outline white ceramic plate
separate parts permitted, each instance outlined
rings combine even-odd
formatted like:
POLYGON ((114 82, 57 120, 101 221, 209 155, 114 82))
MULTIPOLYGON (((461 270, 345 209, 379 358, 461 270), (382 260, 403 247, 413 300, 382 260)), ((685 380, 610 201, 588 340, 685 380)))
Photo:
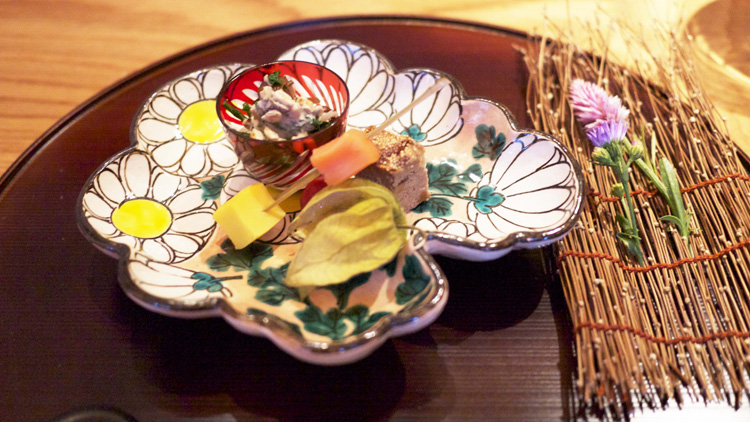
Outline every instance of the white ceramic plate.
POLYGON ((340 40, 317 40, 289 50, 278 58, 317 62, 337 72, 346 81, 352 98, 348 126, 362 128, 380 123, 444 75, 453 82, 390 126, 392 131, 409 134, 426 147, 431 198, 407 214, 410 223, 426 232, 425 247, 414 249, 411 242, 394 261, 373 272, 360 275, 346 283, 317 289, 305 298, 282 282, 287 264, 300 243, 284 230, 296 213, 292 212, 262 240, 237 251, 212 219, 213 210, 245 186, 254 183, 241 166, 215 115, 215 98, 224 83, 251 64, 220 65, 196 71, 168 83, 146 100, 133 122, 131 147, 102 164, 81 190, 77 220, 84 235, 97 247, 120 260, 120 282, 127 295, 150 310, 177 317, 194 318, 221 316, 240 331, 269 338, 282 349, 303 361, 327 365, 346 364, 367 356, 388 338, 416 331, 435 321, 447 302, 447 282, 431 255, 436 253, 479 262, 499 258, 515 248, 538 248, 561 238, 573 227, 580 211, 583 189, 580 167, 557 141, 542 133, 519 129, 506 107, 484 98, 468 98, 457 80, 438 71, 427 69, 395 70, 389 61, 368 47, 340 40))

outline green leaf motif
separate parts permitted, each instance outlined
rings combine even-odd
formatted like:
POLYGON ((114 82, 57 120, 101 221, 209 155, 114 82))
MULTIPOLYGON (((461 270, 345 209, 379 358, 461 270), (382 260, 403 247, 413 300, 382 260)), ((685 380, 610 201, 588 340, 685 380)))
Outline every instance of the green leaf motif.
POLYGON ((348 301, 350 295, 353 290, 369 281, 371 273, 367 272, 355 276, 345 283, 331 285, 324 287, 332 292, 337 299, 337 306, 341 309, 346 309, 348 301))
MULTIPOLYGON (((256 291, 255 299, 272 306, 278 306, 288 299, 299 300, 299 294, 297 289, 285 285, 284 281, 289 264, 287 263, 279 267, 262 267, 266 260, 273 256, 273 248, 269 245, 255 242, 240 250, 235 249, 231 241, 226 240, 220 245, 224 253, 217 254, 207 259, 207 264, 212 270, 220 272, 232 269, 239 271, 245 271, 247 275, 247 284, 260 290, 256 291)), ((207 288, 210 292, 217 291, 216 281, 203 280, 198 286, 207 288)))
POLYGON ((380 267, 380 270, 385 271, 388 277, 392 277, 395 275, 398 265, 398 254, 393 260, 386 264, 380 267))
POLYGON ((429 184, 429 189, 448 195, 458 197, 468 192, 465 183, 459 182, 453 182, 454 177, 458 176, 457 164, 454 159, 448 159, 436 165, 428 163, 426 167, 428 172, 429 184))
POLYGON ((402 272, 405 281, 398 285, 395 294, 397 304, 403 305, 409 302, 427 287, 431 279, 423 270, 419 260, 415 255, 406 255, 405 262, 402 272))
POLYGON ((197 280, 193 285, 193 290, 206 290, 211 293, 214 293, 222 290, 224 286, 223 285, 223 280, 215 277, 209 274, 202 272, 197 272, 190 277, 197 280))
POLYGON ((291 289, 287 288, 281 289, 261 289, 256 292, 255 299, 266 304, 273 306, 279 306, 285 301, 289 299, 297 299, 298 297, 295 291, 291 289))
POLYGON ((423 141, 427 136, 427 134, 421 131, 421 129, 417 124, 413 124, 406 129, 401 132, 402 135, 406 135, 410 137, 416 141, 419 142, 423 141))
POLYGON ((279 267, 274 267, 260 268, 260 264, 251 268, 248 274, 248 285, 259 288, 266 288, 278 285, 283 285, 283 284, 289 264, 287 263, 279 267))
POLYGON ((467 168, 465 171, 456 176, 457 180, 461 181, 465 183, 476 183, 480 181, 482 177, 482 169, 480 164, 476 163, 467 168))
POLYGON ((440 197, 433 197, 423 202, 416 207, 411 211, 417 213, 424 213, 429 212, 432 217, 446 217, 452 215, 452 211, 451 208, 453 204, 449 199, 440 197))
POLYGON ((477 141, 477 145, 473 146, 472 153, 473 158, 478 159, 484 157, 488 157, 492 160, 494 160, 501 154, 506 142, 506 138, 504 133, 496 134, 496 130, 494 126, 489 126, 484 124, 480 124, 475 129, 475 134, 477 141))
POLYGON ((252 268, 248 275, 247 284, 260 289, 256 292, 255 299, 272 306, 280 306, 285 300, 300 300, 300 295, 297 288, 287 286, 284 282, 289 263, 286 263, 279 267, 272 267, 262 268, 256 267, 252 268))
POLYGON ((306 309, 295 312, 295 316, 304 323, 304 329, 310 332, 331 338, 333 340, 339 340, 345 335, 346 329, 346 325, 344 322, 344 316, 338 308, 332 308, 324 314, 320 308, 312 304, 308 304, 306 309))
POLYGON ((351 335, 357 335, 370 329, 382 318, 392 314, 389 312, 378 312, 371 315, 368 307, 364 305, 355 305, 344 312, 345 317, 354 323, 354 328, 351 335))
POLYGON ((201 198, 204 200, 217 200, 219 197, 225 180, 225 176, 219 175, 207 180, 200 183, 202 191, 201 198))
POLYGON ((209 268, 215 271, 226 271, 230 269, 241 270, 251 270, 254 266, 258 267, 267 259, 274 255, 270 245, 255 242, 240 250, 235 249, 231 241, 227 238, 221 243, 221 249, 225 252, 209 257, 206 262, 209 268))
POLYGON ((474 200, 474 204, 478 211, 484 214, 488 214, 492 213, 492 209, 504 202, 505 198, 502 194, 496 192, 492 186, 486 185, 478 189, 476 198, 474 200))

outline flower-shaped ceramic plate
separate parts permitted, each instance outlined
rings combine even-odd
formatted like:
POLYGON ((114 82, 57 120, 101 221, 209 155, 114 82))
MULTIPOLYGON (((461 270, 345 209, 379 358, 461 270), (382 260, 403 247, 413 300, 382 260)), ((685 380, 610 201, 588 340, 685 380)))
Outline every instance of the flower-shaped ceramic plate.
POLYGON ((431 255, 440 254, 477 261, 496 259, 515 248, 541 247, 564 236, 575 224, 582 202, 582 179, 579 166, 556 140, 542 133, 519 129, 507 109, 491 100, 467 97, 459 83, 449 75, 430 69, 395 70, 388 60, 367 46, 336 40, 318 40, 293 48, 278 58, 317 62, 337 72, 346 82, 352 96, 348 126, 359 128, 380 124, 444 75, 453 82, 395 122, 389 130, 409 135, 425 146, 431 198, 407 214, 411 224, 423 230, 423 247, 416 249, 411 241, 393 261, 372 272, 357 276, 345 283, 316 289, 304 297, 282 282, 288 263, 300 244, 284 230, 296 214, 294 208, 272 231, 243 250, 236 250, 212 219, 213 210, 241 189, 255 182, 243 169, 215 114, 215 99, 224 83, 251 64, 220 65, 196 71, 170 82, 147 99, 135 117, 131 132, 132 146, 103 163, 83 187, 79 200, 78 221, 83 232, 97 248, 120 259, 120 284, 134 301, 153 311, 184 318, 220 316, 242 332, 266 337, 290 354, 310 363, 331 365, 349 363, 367 356, 388 338, 416 331, 436 320, 447 300, 447 282, 431 255))

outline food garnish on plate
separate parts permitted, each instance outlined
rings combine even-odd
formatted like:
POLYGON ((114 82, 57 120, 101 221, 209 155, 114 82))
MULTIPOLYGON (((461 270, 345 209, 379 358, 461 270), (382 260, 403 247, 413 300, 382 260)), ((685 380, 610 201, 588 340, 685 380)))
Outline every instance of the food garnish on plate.
POLYGON ((297 95, 293 87, 293 83, 288 77, 281 75, 278 70, 264 76, 258 90, 258 99, 251 105, 244 103, 242 111, 228 101, 223 102, 223 107, 234 116, 240 119, 252 138, 262 140, 270 140, 274 141, 298 139, 325 128, 331 125, 333 120, 338 117, 338 113, 322 103, 316 98, 297 95))
MULTIPOLYGON (((249 186, 221 206, 214 214, 214 218, 224 229, 236 248, 244 248, 272 228, 286 215, 277 204, 321 175, 327 186, 314 195, 291 224, 289 230, 305 240, 290 264, 285 281, 290 286, 320 286, 343 283, 357 274, 373 270, 391 261, 406 243, 406 220, 404 210, 409 210, 429 197, 423 147, 407 136, 388 132, 384 129, 394 120, 417 104, 447 85, 447 79, 440 79, 428 91, 376 128, 371 126, 364 132, 353 128, 341 136, 313 150, 310 159, 313 168, 273 201, 267 189, 260 183, 249 186)), ((257 112, 256 103, 245 111, 248 116, 260 115, 260 121, 268 111, 257 112)), ((282 78, 274 92, 284 92, 285 83, 282 78)), ((260 92, 271 90, 270 84, 260 87, 260 92)), ((266 75, 264 83, 277 80, 266 75)), ((287 117, 281 116, 277 121, 283 121, 287 117)), ((288 107, 287 112, 297 113, 288 107)))

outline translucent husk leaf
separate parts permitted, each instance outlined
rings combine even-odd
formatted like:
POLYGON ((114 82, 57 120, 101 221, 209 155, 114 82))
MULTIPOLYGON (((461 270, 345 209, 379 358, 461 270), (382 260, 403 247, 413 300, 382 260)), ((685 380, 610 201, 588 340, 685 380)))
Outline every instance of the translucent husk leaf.
POLYGON ((405 215, 397 200, 389 190, 373 182, 354 178, 341 184, 325 188, 315 195, 290 226, 290 230, 306 238, 289 266, 285 283, 290 286, 321 286, 345 282, 355 275, 374 270, 393 259, 406 242, 405 230, 397 228, 406 224, 405 215))

